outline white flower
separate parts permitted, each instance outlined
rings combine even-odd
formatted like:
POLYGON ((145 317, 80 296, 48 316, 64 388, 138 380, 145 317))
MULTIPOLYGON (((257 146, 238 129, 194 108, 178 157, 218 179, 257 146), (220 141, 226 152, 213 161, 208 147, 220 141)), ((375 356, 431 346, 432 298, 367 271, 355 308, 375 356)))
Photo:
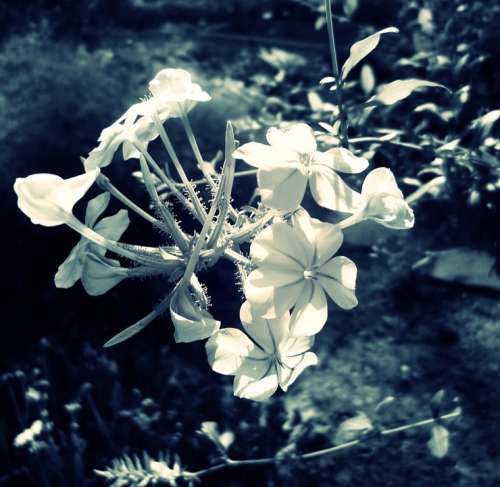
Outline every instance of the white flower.
POLYGON ((17 178, 14 185, 14 190, 18 197, 18 205, 22 212, 26 214, 34 224, 38 224, 49 227, 61 225, 74 218, 72 214, 73 207, 85 194, 95 181, 99 173, 99 168, 89 172, 66 180, 56 175, 50 174, 34 174, 24 178, 17 178))
MULTIPOLYGON (((71 288, 80 278, 87 293, 94 296, 103 294, 127 277, 128 270, 120 267, 120 263, 116 260, 105 257, 106 249, 91 242, 82 236, 80 240, 74 247, 67 258, 59 267, 55 277, 55 285, 59 288, 71 288)), ((129 225, 128 212, 122 209, 112 216, 101 219, 96 225, 96 223, 109 204, 110 193, 103 193, 88 202, 85 218, 85 225, 109 240, 118 241, 129 225)))
POLYGON ((190 291, 185 285, 174 292, 170 304, 170 309, 171 319, 175 329, 174 338, 177 343, 187 343, 208 338, 220 328, 220 321, 215 320, 209 312, 201 308, 195 303, 190 291))
POLYGON ((258 234, 252 243, 250 249, 252 261, 258 266, 246 279, 244 290, 246 298, 260 315, 266 318, 277 318, 293 307, 290 326, 293 334, 297 336, 317 334, 327 321, 327 305, 325 291, 337 305, 344 309, 351 309, 358 304, 354 293, 357 271, 355 264, 349 258, 341 256, 333 257, 342 244, 343 235, 337 226, 310 218, 306 211, 302 209, 295 213, 292 219, 293 227, 281 221, 271 225, 258 234))
POLYGON ((22 432, 17 435, 14 440, 14 446, 19 447, 23 447, 32 442, 36 437, 40 435, 43 429, 43 424, 41 420, 35 420, 30 427, 26 429, 22 432))
POLYGON ((148 144, 160 135, 152 116, 157 115, 161 123, 170 118, 182 116, 182 111, 186 113, 198 102, 209 101, 211 97, 198 84, 192 83, 190 74, 186 71, 181 69, 164 69, 159 72, 149 84, 152 97, 141 102, 133 105, 117 120, 102 131, 98 139, 99 145, 90 152, 87 158, 83 160, 86 171, 99 167, 104 167, 110 164, 117 150, 121 145, 123 159, 139 158, 140 154, 133 143, 138 140, 146 149, 148 144))
POLYGON ((149 467, 152 473, 159 479, 171 486, 177 486, 177 479, 182 476, 182 471, 180 465, 176 462, 171 469, 166 463, 162 461, 158 461, 150 460, 149 467))
POLYGON ((414 227, 414 213, 404 199, 403 194, 399 188, 392 172, 387 168, 377 168, 370 172, 363 182, 361 195, 363 199, 363 203, 361 211, 362 218, 371 219, 387 227, 395 229, 408 229, 414 227))
POLYGON ((267 399, 277 390, 278 386, 285 392, 306 367, 317 364, 317 357, 314 353, 309 351, 314 341, 314 337, 296 337, 290 334, 290 314, 286 313, 278 319, 265 319, 257 316, 247 300, 242 306, 240 312, 240 318, 246 334, 237 328, 225 328, 218 331, 207 341, 206 346, 208 361, 214 371, 226 375, 234 375, 234 394, 239 397, 260 401, 267 399))
MULTIPOLYGON (((152 99, 150 99, 133 105, 117 120, 110 126, 103 129, 98 139, 99 145, 90 152, 87 158, 82 161, 87 172, 97 167, 105 167, 110 164, 117 150, 122 146, 122 156, 124 160, 135 158, 139 158, 140 154, 133 143, 138 140, 146 149, 150 142, 156 139, 159 135, 157 128, 151 116, 151 112, 154 108, 152 99)), ((169 115, 169 110, 158 110, 159 120, 164 121, 169 115)))
POLYGON ((368 160, 356 156, 346 149, 336 148, 323 152, 317 151, 317 146, 312 129, 304 123, 297 123, 284 130, 273 128, 269 129, 266 136, 269 145, 253 142, 242 145, 234 152, 234 157, 239 158, 258 169, 258 183, 262 201, 269 207, 285 211, 295 210, 301 204, 308 182, 313 197, 320 206, 336 211, 348 211, 359 206, 360 202, 359 194, 348 187, 336 172, 355 173, 363 172, 368 165, 368 160))
POLYGON ((178 116, 179 112, 179 103, 188 111, 193 106, 195 102, 205 102, 211 99, 210 95, 206 92, 197 84, 192 82, 190 73, 182 69, 175 69, 170 68, 161 70, 149 84, 149 89, 157 103, 164 108, 169 106, 172 116, 178 116))

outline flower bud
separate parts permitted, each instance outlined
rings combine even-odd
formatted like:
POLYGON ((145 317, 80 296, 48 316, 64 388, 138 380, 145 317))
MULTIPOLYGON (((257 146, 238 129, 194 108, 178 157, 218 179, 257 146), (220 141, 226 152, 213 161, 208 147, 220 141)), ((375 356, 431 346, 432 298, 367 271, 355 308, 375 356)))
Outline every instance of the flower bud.
POLYGON ((215 320, 209 312, 200 308, 194 302, 190 292, 187 288, 183 287, 175 292, 171 300, 170 307, 171 318, 175 328, 174 338, 177 343, 183 342, 187 343, 208 338, 216 332, 220 327, 220 321, 215 320))
POLYGON ((61 225, 73 218, 72 213, 73 206, 82 198, 95 181, 99 173, 99 169, 65 180, 57 175, 49 174, 34 174, 24 178, 17 178, 13 188, 18 197, 18 207, 31 219, 32 223, 49 227, 61 225))

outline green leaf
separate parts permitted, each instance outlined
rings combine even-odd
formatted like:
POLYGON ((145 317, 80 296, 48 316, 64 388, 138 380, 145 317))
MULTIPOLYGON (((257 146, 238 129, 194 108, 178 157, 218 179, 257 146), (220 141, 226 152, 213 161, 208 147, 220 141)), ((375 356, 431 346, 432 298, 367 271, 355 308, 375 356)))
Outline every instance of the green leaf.
POLYGON ((380 103, 386 105, 392 105, 402 100, 412 94, 412 92, 418 89, 426 87, 435 87, 442 88, 450 92, 450 90, 443 85, 433 82, 424 80, 412 79, 405 80, 397 80, 383 86, 376 95, 371 98, 367 103, 369 105, 376 103, 380 103))
POLYGON ((433 456, 440 459, 445 457, 448 451, 449 447, 449 432, 444 426, 440 425, 433 425, 431 432, 431 437, 427 444, 430 451, 433 456))
POLYGON ((379 43, 381 35, 387 33, 397 33, 400 31, 395 27, 389 27, 373 34, 353 44, 350 49, 350 55, 342 68, 341 79, 345 80, 349 73, 358 63, 375 49, 379 43))
POLYGON ((356 440, 365 434, 373 430, 373 425, 369 418, 363 412, 358 415, 346 420, 341 423, 335 435, 334 443, 338 445, 356 440))

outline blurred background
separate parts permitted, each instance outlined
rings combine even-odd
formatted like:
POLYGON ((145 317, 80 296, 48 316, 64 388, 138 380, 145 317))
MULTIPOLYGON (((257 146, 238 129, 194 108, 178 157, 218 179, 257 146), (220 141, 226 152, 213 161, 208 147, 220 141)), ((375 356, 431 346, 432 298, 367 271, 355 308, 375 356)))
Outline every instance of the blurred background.
MULTIPOLYGON (((234 440, 228 448, 232 458, 272 457, 278 450, 307 451, 332 445, 338 423, 360 411, 369 412, 388 395, 397 400, 378 414, 386 427, 429 417, 429 400, 438 389, 446 389, 449 408, 459 402, 465 414, 452 428, 450 454, 444 459, 431 458, 427 450, 428 431, 417 431, 391 439, 376 439, 366 447, 323 460, 215 474, 203 480, 203 485, 435 486, 492 486, 500 483, 499 396, 500 315, 498 261, 500 254, 500 177, 499 40, 500 5, 495 1, 423 0, 334 0, 334 18, 340 63, 347 58, 350 44, 384 27, 397 26, 401 34, 388 36, 352 73, 345 89, 351 115, 350 138, 386 136, 386 142, 362 141, 356 146, 372 164, 392 168, 405 195, 412 194, 417 224, 411 232, 391 232, 365 225, 348 234, 342 252, 357 262, 359 307, 350 313, 331 308, 330 319, 315 345, 321 364, 305 372, 288 393, 259 404, 233 398, 231 379, 210 372, 202 343, 175 346, 168 316, 156 321, 141 334, 113 349, 101 349, 106 340, 147 313, 165 292, 165 283, 154 280, 124 282, 102 297, 88 297, 79 283, 69 291, 54 288, 54 273, 79 238, 68 229, 35 227, 17 208, 12 186, 15 178, 42 171, 68 177, 82 172, 79 159, 96 146, 99 133, 146 93, 148 81, 163 67, 185 67, 214 100, 191 111, 192 123, 205 159, 211 160, 223 146, 225 121, 232 120, 239 141, 261 140, 267 128, 287 121, 304 121, 319 130, 318 122, 333 122, 335 97, 319 80, 331 74, 322 0, 34 0, 22 2, 4 0, 0 5, 0 210, 6 227, 1 240, 4 262, 0 326, 0 486, 94 486, 107 484, 93 473, 125 455, 178 456, 190 471, 209 466, 219 455, 204 436, 196 433, 203 421, 213 421, 234 440), (415 93, 400 103, 366 112, 361 105, 384 83, 410 77, 446 84, 452 94, 433 89, 415 93), (29 429, 36 420, 44 425, 41 435, 29 429), (14 440, 27 429, 24 444, 14 440)), ((201 275, 213 298, 213 314, 227 326, 235 326, 241 297, 234 284, 232 266, 222 266, 217 274, 201 275)), ((134 161, 113 164, 105 172, 145 208, 149 201, 138 181, 131 177, 134 161)), ((135 219, 125 241, 155 245, 162 237, 135 219)), ((256 187, 253 177, 239 179, 235 199, 245 205, 256 187)), ((193 159, 180 127, 171 128, 182 161, 193 159)))

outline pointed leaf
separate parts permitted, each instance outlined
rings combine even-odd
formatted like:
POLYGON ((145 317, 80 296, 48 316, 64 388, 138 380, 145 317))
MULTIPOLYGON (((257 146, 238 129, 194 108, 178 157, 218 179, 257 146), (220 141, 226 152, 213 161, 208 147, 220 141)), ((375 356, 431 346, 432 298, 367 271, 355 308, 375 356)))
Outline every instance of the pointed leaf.
POLYGON ((435 87, 442 88, 450 92, 448 88, 441 84, 425 80, 411 79, 405 80, 397 80, 383 86, 377 94, 368 101, 369 105, 376 103, 380 103, 386 105, 392 105, 402 100, 412 94, 412 92, 420 88, 429 87, 435 87))
POLYGON ((449 433, 447 429, 441 425, 433 425, 431 432, 431 437, 427 444, 430 451, 433 456, 440 459, 445 457, 448 451, 449 447, 449 433))
POLYGON ((353 44, 350 49, 350 55, 342 68, 341 79, 345 80, 351 70, 364 58, 376 48, 380 40, 381 35, 387 33, 397 33, 400 31, 395 27, 390 27, 379 31, 353 44))

